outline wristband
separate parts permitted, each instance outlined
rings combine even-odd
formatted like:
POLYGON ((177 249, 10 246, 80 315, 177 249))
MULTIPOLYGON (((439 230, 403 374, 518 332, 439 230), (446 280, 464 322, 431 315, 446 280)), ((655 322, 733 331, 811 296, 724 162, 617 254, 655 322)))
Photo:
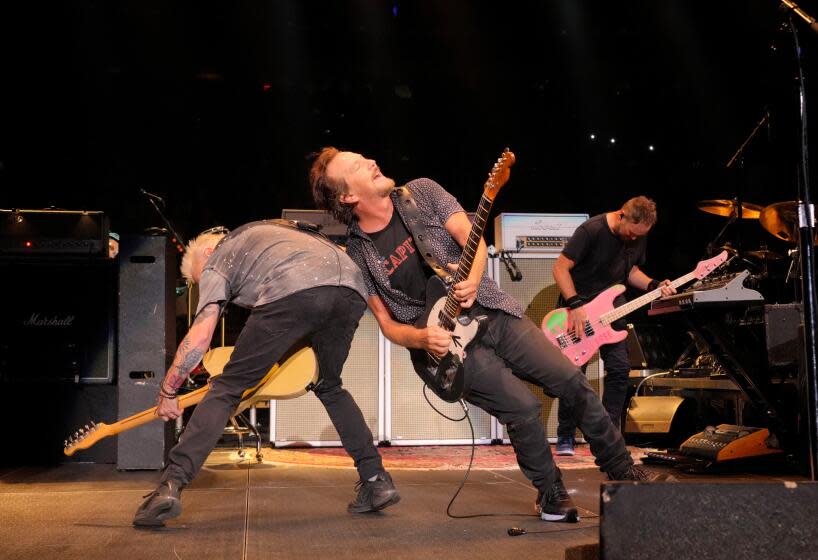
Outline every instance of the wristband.
POLYGON ((652 291, 660 287, 660 282, 655 279, 652 279, 648 284, 646 291, 652 291))
POLYGON ((576 309, 582 306, 585 302, 583 298, 577 294, 569 298, 565 302, 569 309, 576 309))

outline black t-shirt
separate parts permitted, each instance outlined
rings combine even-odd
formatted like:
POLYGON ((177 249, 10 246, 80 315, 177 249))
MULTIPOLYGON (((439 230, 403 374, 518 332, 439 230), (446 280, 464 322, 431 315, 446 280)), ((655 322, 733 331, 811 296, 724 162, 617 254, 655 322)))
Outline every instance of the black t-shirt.
POLYGON ((632 267, 644 265, 647 241, 645 235, 633 241, 625 241, 614 234, 608 226, 605 214, 600 214, 589 219, 577 229, 567 243, 562 252, 564 256, 574 261, 575 265, 570 272, 577 293, 588 300, 614 284, 625 284, 632 267))
POLYGON ((392 287, 403 292, 410 297, 420 300, 425 300, 426 284, 429 277, 434 273, 420 255, 416 248, 412 237, 396 210, 394 211, 389 224, 382 231, 368 234, 381 257, 381 261, 388 276, 392 287))

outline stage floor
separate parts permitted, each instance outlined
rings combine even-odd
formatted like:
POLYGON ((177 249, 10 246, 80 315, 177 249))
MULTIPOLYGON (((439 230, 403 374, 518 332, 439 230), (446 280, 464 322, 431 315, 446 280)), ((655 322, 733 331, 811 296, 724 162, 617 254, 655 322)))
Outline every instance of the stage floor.
MULTIPOLYGON (((333 450, 302 451, 265 449, 263 463, 256 463, 250 449, 243 460, 234 450, 215 450, 195 482, 183 492, 183 515, 160 530, 134 530, 130 524, 134 511, 159 478, 157 472, 118 472, 114 465, 68 464, 55 467, 0 468, 0 555, 1 559, 186 559, 341 559, 386 558, 390 560, 438 557, 447 560, 525 558, 553 559, 593 557, 593 545, 598 542, 599 486, 606 478, 593 466, 585 445, 576 459, 557 458, 563 467, 563 476, 583 519, 577 524, 543 523, 532 511, 536 493, 513 463, 510 446, 478 447, 478 460, 452 510, 455 515, 492 514, 468 519, 447 518, 446 506, 463 478, 470 449, 466 447, 408 447, 385 449, 385 461, 401 494, 401 502, 378 514, 347 514, 346 505, 353 497, 357 476, 350 463, 333 450), (514 525, 542 533, 509 537, 506 530, 514 525)), ((717 476, 677 475, 682 484, 686 480, 736 482, 803 480, 789 475, 734 474, 717 476)))

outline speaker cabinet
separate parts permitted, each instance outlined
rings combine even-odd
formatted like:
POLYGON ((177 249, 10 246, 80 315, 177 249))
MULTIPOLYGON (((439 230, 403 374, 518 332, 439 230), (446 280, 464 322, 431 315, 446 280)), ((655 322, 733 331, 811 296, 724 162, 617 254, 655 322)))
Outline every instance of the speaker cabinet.
MULTIPOLYGON (((373 439, 379 439, 382 432, 380 400, 382 389, 382 378, 380 374, 381 346, 377 322, 371 312, 366 311, 353 338, 349 355, 342 371, 343 386, 352 396, 361 410, 365 420, 373 434, 373 439)), ((312 392, 295 399, 275 401, 271 401, 271 431, 273 443, 279 445, 308 444, 313 445, 336 445, 340 443, 340 439, 321 402, 312 392)))
MULTIPOLYGON (((174 293, 176 257, 166 237, 142 237, 123 238, 120 248, 118 391, 120 419, 154 406, 161 381, 174 356, 176 342, 174 293)), ((122 470, 147 469, 160 469, 164 466, 166 453, 172 440, 172 423, 152 422, 117 435, 117 467, 122 470)))
MULTIPOLYGON (((413 368, 408 351, 404 348, 387 341, 389 372, 389 381, 387 410, 389 411, 388 438, 394 445, 429 444, 454 444, 471 442, 471 434, 467 421, 453 422, 434 411, 424 397, 424 384, 413 368)), ((481 409, 470 406, 469 415, 474 428, 475 438, 479 443, 489 443, 492 438, 492 417, 481 409)), ((451 418, 462 418, 465 410, 457 403, 448 403, 439 399, 431 390, 425 389, 426 395, 434 407, 451 418)))
POLYGON ((765 333, 768 357, 769 366, 787 366, 796 364, 798 359, 799 326, 802 322, 802 304, 777 304, 764 306, 765 333))
MULTIPOLYGON (((556 308, 559 295, 559 290, 552 276, 552 270, 558 254, 536 253, 523 253, 512 256, 523 278, 519 281, 512 281, 509 275, 498 259, 490 259, 494 277, 502 289, 522 304, 525 313, 537 326, 541 325, 543 319, 546 314, 556 308)), ((551 441, 557 438, 557 400, 545 396, 541 388, 528 383, 532 391, 542 401, 542 414, 546 435, 551 441)), ((586 375, 591 385, 597 392, 601 394, 601 375, 602 365, 597 353, 587 365, 586 375)), ((507 441, 507 435, 502 427, 502 438, 507 441)), ((578 431, 577 436, 582 437, 578 431)))
POLYGON ((818 540, 818 483, 777 482, 773 483, 616 483, 604 485, 601 494, 600 557, 605 560, 652 560, 663 558, 678 560, 719 559, 723 558, 797 560, 815 557, 815 544, 818 540))
POLYGON ((96 383, 111 383, 114 379, 116 271, 114 262, 106 259, 62 260, 53 258, 45 260, 0 260, 0 271, 9 295, 0 322, 0 380, 7 382, 65 382, 85 384, 96 383))

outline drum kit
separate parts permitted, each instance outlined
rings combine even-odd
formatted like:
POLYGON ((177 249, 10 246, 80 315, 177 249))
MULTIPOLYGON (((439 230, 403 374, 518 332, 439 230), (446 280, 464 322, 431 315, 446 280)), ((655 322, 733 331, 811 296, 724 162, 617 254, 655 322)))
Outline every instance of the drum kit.
MULTIPOLYGON (((775 237, 787 243, 795 245, 798 241, 799 232, 798 215, 798 203, 794 201, 777 202, 766 207, 744 201, 717 199, 699 201, 697 205, 698 209, 706 213, 728 218, 728 225, 738 219, 749 220, 757 220, 763 229, 775 237)), ((797 246, 789 250, 786 256, 762 246, 757 249, 740 252, 742 256, 760 264, 766 273, 767 265, 788 258, 792 259, 787 274, 786 281, 798 277, 798 266, 799 252, 797 246)), ((812 243, 818 246, 818 234, 812 243)), ((733 253, 738 253, 735 249, 730 248, 733 253)), ((724 232, 725 227, 719 235, 724 232)))

